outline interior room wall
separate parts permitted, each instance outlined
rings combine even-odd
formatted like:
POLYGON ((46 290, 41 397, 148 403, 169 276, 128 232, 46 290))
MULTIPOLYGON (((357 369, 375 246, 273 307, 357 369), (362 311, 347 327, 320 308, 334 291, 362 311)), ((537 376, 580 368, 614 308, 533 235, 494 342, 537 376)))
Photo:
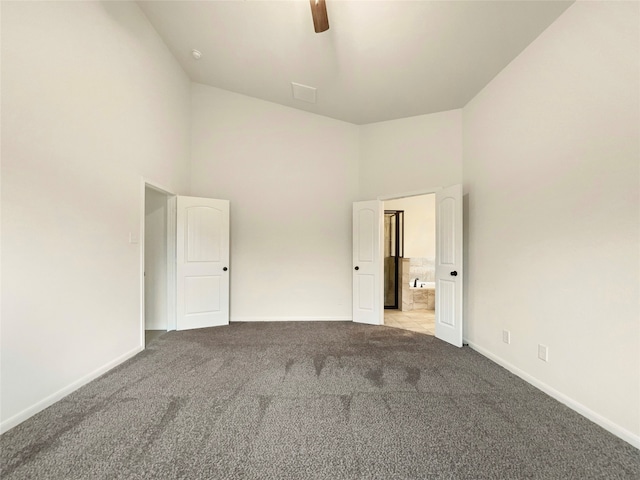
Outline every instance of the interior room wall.
POLYGON ((167 308, 167 196, 147 186, 145 193, 144 265, 145 271, 144 281, 145 293, 145 330, 167 330, 167 321, 168 317, 167 308))
POLYGON ((464 175, 468 206, 467 320, 465 334, 472 346, 640 446, 640 360, 638 224, 639 93, 638 4, 618 2, 577 2, 463 109, 360 126, 360 127, 200 85, 193 87, 134 2, 1 2, 2 219, 1 430, 5 430, 140 349, 140 243, 129 243, 130 234, 139 235, 141 175, 180 194, 191 194, 232 200, 232 320, 339 318, 351 317, 351 201, 460 183, 464 175), (549 346, 549 363, 537 360, 537 343, 549 346), (501 343, 503 328, 512 332, 512 344, 501 343))
POLYGON ((464 173, 468 202, 468 314, 465 334, 469 343, 639 447, 640 443, 640 404, 639 219, 640 97, 639 4, 635 2, 576 2, 464 108, 464 173), (538 343, 548 346, 548 363, 538 359, 538 343), (511 344, 502 343, 502 329, 511 331, 511 344))
POLYGON ((408 197, 385 201, 384 206, 385 210, 404 210, 404 257, 413 258, 423 258, 435 260, 435 194, 408 197))
POLYGON ((140 265, 141 175, 180 193, 187 192, 188 182, 190 82, 135 2, 2 2, 1 32, 2 223, 1 428, 5 430, 43 408, 101 372, 140 350, 142 343, 140 324, 140 265))
POLYGON ((434 187, 442 187, 462 183, 462 110, 452 110, 443 112, 400 119, 360 126, 359 196, 361 200, 371 200, 381 196, 421 191, 434 187))
POLYGON ((357 197, 358 128, 354 125, 196 83, 192 88, 192 150, 191 189, 194 196, 229 199, 231 206, 231 321, 258 320, 351 319, 351 204, 357 197))

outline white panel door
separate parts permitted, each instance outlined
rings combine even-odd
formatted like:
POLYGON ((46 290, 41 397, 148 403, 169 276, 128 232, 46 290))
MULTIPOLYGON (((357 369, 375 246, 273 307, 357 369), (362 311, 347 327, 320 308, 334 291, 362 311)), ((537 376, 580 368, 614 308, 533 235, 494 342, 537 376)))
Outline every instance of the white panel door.
POLYGON ((176 319, 177 330, 182 330, 223 325, 229 324, 229 201, 203 198, 177 196, 176 276, 177 280, 176 319))
POLYGON ((462 267, 463 242, 462 201, 462 185, 455 185, 436 192, 436 316, 436 337, 458 347, 462 346, 463 331, 462 316, 462 280, 463 276, 462 267))
POLYGON ((379 325, 383 325, 383 272, 382 253, 381 249, 383 232, 382 228, 382 205, 380 201, 355 202, 353 206, 353 321, 355 322, 379 325))

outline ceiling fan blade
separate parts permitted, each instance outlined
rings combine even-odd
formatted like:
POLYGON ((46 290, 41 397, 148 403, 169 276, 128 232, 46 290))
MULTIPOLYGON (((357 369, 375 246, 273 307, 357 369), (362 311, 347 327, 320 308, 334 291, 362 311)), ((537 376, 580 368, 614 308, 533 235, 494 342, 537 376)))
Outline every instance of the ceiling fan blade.
POLYGON ((310 2, 315 32, 320 33, 325 31, 329 29, 329 25, 327 12, 325 0, 310 0, 310 2))

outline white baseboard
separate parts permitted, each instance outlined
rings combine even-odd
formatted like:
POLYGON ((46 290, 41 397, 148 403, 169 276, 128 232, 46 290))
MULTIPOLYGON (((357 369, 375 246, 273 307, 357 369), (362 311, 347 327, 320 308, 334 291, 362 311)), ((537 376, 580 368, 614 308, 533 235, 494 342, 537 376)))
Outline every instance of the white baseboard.
POLYGON ((274 322, 297 321, 352 321, 352 316, 340 316, 322 317, 316 316, 310 317, 306 316, 286 317, 236 317, 232 316, 229 322, 274 322))
POLYGON ((0 423, 0 434, 5 432, 16 426, 29 418, 60 400, 84 385, 97 378, 108 371, 144 350, 143 346, 139 346, 111 361, 67 386, 29 407, 15 415, 0 423))
POLYGON ((465 340, 469 347, 498 364, 537 388, 608 431, 640 450, 640 436, 635 434, 616 424, 585 406, 525 372, 480 346, 471 342, 465 340))

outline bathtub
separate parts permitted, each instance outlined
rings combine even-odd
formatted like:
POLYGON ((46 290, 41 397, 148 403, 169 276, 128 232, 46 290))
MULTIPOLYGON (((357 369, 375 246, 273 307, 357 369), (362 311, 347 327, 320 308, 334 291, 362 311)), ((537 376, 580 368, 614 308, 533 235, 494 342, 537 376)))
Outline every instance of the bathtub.
POLYGON ((416 287, 414 287, 414 282, 409 282, 409 288, 405 290, 406 287, 403 287, 402 304, 402 310, 435 310, 435 282, 418 281, 416 287))
POLYGON ((435 282, 430 282, 418 281, 417 286, 413 286, 415 282, 409 282, 409 288, 412 289, 421 289, 419 288, 435 289, 435 282))

